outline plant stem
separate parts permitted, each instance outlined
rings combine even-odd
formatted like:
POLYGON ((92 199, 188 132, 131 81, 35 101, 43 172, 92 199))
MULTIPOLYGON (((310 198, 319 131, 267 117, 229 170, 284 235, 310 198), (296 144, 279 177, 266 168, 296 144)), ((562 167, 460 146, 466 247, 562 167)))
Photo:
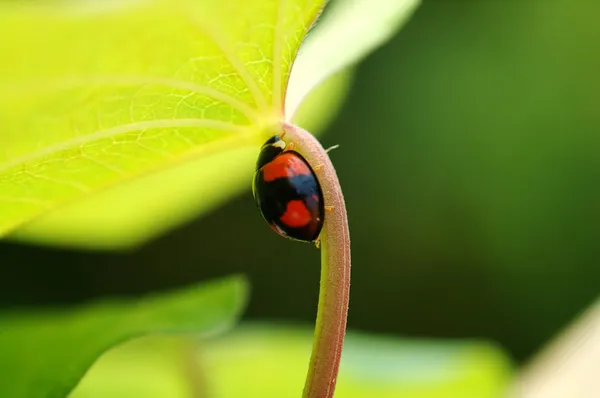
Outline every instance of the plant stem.
POLYGON ((328 398, 334 395, 345 334, 349 299, 351 259, 349 230, 345 204, 337 175, 328 155, 317 139, 308 132, 284 121, 283 126, 286 141, 293 142, 297 151, 302 154, 313 167, 320 166, 316 172, 323 192, 325 205, 333 208, 326 212, 324 224, 320 237, 321 249, 321 280, 316 323, 312 353, 303 394, 303 398, 328 398))

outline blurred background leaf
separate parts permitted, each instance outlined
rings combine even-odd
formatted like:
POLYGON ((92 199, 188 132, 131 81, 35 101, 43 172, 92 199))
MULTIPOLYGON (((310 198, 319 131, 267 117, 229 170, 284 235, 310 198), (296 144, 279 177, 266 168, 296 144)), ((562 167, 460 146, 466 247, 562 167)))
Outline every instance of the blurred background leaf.
POLYGON ((329 2, 317 25, 312 29, 301 47, 297 58, 293 66, 285 103, 285 113, 288 118, 293 116, 307 94, 315 87, 332 75, 339 73, 348 67, 354 65, 373 50, 381 46, 391 38, 410 17, 420 2, 419 0, 380 0, 375 3, 368 0, 336 0, 329 2))
POLYGON ((576 397, 595 397, 600 389, 600 380, 597 375, 600 367, 600 301, 597 301, 563 331, 528 364, 519 374, 512 384, 509 398, 559 398, 571 396, 576 397))
POLYGON ((77 309, 11 313, 0 314, 0 372, 2 376, 0 384, 0 396, 15 398, 45 397, 58 398, 66 396, 96 359, 110 347, 129 339, 151 333, 186 332, 197 332, 199 336, 210 336, 229 329, 237 319, 246 302, 247 290, 244 278, 230 278, 169 293, 158 294, 137 300, 113 300, 94 303, 77 309))
MULTIPOLYGON (((491 345, 475 341, 448 342, 428 340, 400 340, 387 337, 354 332, 348 334, 335 396, 342 398, 385 397, 438 398, 460 397, 497 398, 504 390, 511 374, 511 364, 499 349, 491 345)), ((310 329, 259 324, 248 325, 199 347, 197 354, 196 381, 202 383, 203 393, 195 396, 227 398, 247 397, 276 398, 297 396, 302 388, 312 342, 312 333, 310 329)), ((185 382, 177 379, 181 373, 175 370, 182 359, 177 349, 181 341, 151 338, 121 346, 105 355, 95 364, 71 397, 76 398, 115 397, 154 397, 191 398, 190 392, 178 387, 185 382), (152 393, 153 387, 155 391, 162 389, 163 395, 152 393)))

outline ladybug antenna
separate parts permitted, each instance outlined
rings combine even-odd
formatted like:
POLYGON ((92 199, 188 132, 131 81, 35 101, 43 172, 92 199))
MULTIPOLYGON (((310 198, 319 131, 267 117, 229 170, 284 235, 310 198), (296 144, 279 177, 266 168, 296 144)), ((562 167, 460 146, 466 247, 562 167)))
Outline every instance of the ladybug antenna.
POLYGON ((325 153, 328 153, 333 150, 339 148, 340 145, 338 144, 336 145, 334 145, 330 147, 325 150, 325 153))

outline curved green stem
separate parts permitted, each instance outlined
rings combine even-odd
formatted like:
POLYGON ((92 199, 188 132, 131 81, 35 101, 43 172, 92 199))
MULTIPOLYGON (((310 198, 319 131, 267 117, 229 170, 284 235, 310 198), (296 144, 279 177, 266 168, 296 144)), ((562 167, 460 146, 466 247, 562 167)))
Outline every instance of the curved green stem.
POLYGON ((351 261, 350 256, 350 238, 345 203, 336 172, 325 150, 316 138, 306 131, 288 123, 282 123, 286 141, 293 142, 297 151, 302 154, 313 167, 320 166, 316 172, 323 192, 325 205, 332 208, 326 212, 323 229, 320 236, 321 246, 321 283, 312 354, 303 394, 303 398, 326 398, 333 397, 336 384, 345 333, 349 299, 351 261))

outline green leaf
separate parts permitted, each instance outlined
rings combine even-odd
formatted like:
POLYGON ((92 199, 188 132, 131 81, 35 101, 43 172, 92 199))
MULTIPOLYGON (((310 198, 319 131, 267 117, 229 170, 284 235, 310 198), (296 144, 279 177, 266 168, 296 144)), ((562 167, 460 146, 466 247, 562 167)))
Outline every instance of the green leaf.
POLYGON ((10 54, 11 62, 0 64, 0 138, 4 144, 0 151, 0 236, 10 233, 11 239, 94 248, 114 248, 135 246, 218 206, 230 198, 248 190, 259 146, 273 131, 273 124, 287 117, 317 134, 336 114, 353 76, 347 69, 396 32, 417 3, 413 1, 384 1, 365 7, 366 1, 337 0, 305 41, 286 94, 286 83, 298 48, 325 0, 271 0, 208 2, 197 0, 141 0, 99 8, 99 2, 72 3, 51 8, 0 4, 0 54, 10 54), (285 101, 288 115, 282 114, 285 101))
POLYGON ((247 291, 245 280, 236 277, 170 293, 151 296, 138 300, 116 300, 100 302, 77 309, 48 311, 44 313, 13 313, 0 316, 0 397, 23 398, 40 397, 57 398, 66 396, 98 357, 110 347, 129 339, 150 333, 181 332, 196 332, 209 336, 227 329, 235 322, 245 304, 247 291))
POLYGON ((421 0, 379 0, 375 2, 368 0, 336 0, 328 7, 324 16, 307 38, 301 48, 293 68, 285 103, 286 113, 288 117, 294 114, 307 94, 314 88, 331 76, 355 64, 367 55, 390 39, 399 30, 412 14, 419 4, 421 0))
MULTIPOLYGON (((146 0, 99 7, 97 2, 56 4, 52 6, 0 4, 0 54, 6 54, 11 60, 0 64, 0 125, 3 145, 0 154, 0 235, 61 206, 97 194, 103 190, 157 171, 178 168, 181 173, 173 172, 175 190, 184 185, 199 167, 209 167, 208 176, 194 181, 198 184, 211 178, 216 167, 213 163, 198 165, 197 160, 219 153, 251 148, 256 149, 283 117, 283 98, 292 62, 301 41, 323 6, 323 0, 251 1, 146 0)), ((147 194, 169 192, 172 187, 151 183, 134 192, 135 202, 141 206, 147 194)), ((248 181, 252 168, 247 156, 230 155, 228 159, 248 181)), ((235 173, 219 174, 218 181, 228 195, 242 179, 235 173)), ((108 207, 89 206, 85 211, 107 216, 120 206, 113 200, 108 207)), ((55 231, 72 228, 77 220, 61 224, 59 216, 45 225, 55 231)), ((161 202, 172 198, 170 194, 150 199, 161 202)), ((97 223, 86 223, 88 229, 103 227, 97 223)))
POLYGON ((348 93, 355 74, 353 68, 347 68, 333 75, 313 89, 303 100, 300 106, 293 115, 293 124, 300 126, 314 135, 319 135, 336 117, 339 109, 341 108, 348 93))
POLYGON ((68 397, 73 398, 211 398, 210 387, 205 379, 202 368, 197 366, 196 359, 198 345, 188 337, 182 337, 162 335, 153 335, 133 340, 115 347, 101 356, 68 397))
MULTIPOLYGON (((511 371, 510 362, 498 348, 488 343, 476 341, 401 340, 388 337, 358 333, 350 331, 345 342, 336 394, 340 398, 361 398, 365 397, 392 398, 402 397, 421 398, 472 397, 485 398, 497 398, 507 386, 511 371)), ((275 329, 265 325, 244 330, 240 328, 232 335, 213 341, 210 346, 203 349, 204 367, 213 371, 206 376, 213 381, 214 395, 224 398, 242 396, 279 397, 296 396, 304 384, 303 378, 311 348, 312 334, 311 330, 275 329), (244 375, 243 381, 235 376, 244 375)))
MULTIPOLYGON (((404 340, 350 331, 347 337, 335 396, 341 398, 387 397, 436 398, 461 397, 498 398, 507 387, 513 371, 511 363, 500 349, 491 344, 479 341, 404 340)), ((248 325, 200 347, 195 377, 204 381, 204 389, 219 398, 257 397, 266 398, 295 397, 302 390, 308 357, 311 349, 312 331, 303 328, 295 329, 272 325, 248 325)), ((181 358, 173 341, 152 338, 128 344, 108 353, 96 363, 74 393, 72 398, 97 397, 149 397, 192 398, 185 386, 191 382, 182 378, 181 358)))

